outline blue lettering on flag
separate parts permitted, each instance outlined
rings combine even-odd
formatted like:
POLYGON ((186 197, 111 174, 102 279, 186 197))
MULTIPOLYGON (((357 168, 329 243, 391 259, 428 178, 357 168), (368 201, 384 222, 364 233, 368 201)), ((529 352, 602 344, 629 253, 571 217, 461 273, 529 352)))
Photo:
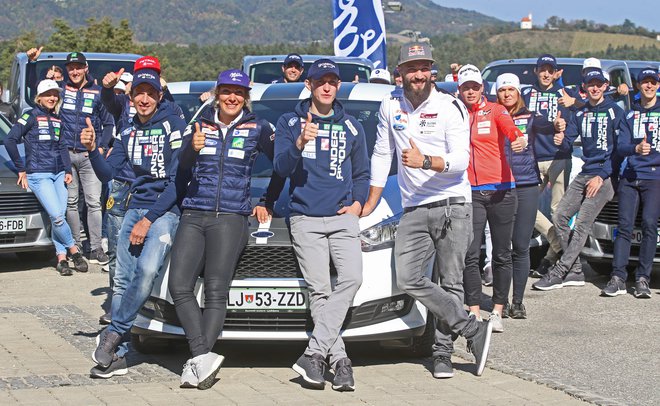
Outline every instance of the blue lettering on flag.
POLYGON ((386 37, 383 8, 380 0, 334 0, 334 18, 333 23, 335 39, 334 44, 335 56, 351 56, 367 58, 373 62, 375 68, 387 68, 386 53, 386 37))

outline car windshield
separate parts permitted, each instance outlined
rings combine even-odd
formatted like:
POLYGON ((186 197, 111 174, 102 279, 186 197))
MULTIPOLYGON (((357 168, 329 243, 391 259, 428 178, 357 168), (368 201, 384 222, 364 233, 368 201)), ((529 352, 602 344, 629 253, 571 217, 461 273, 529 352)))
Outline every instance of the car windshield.
MULTIPOLYGON (((46 72, 53 66, 57 66, 62 69, 65 79, 67 78, 66 70, 64 64, 64 60, 43 59, 36 62, 35 71, 32 72, 27 79, 29 83, 27 87, 27 102, 34 107, 34 98, 36 90, 36 86, 40 80, 46 78, 46 72)), ((100 83, 101 79, 109 72, 117 72, 122 68, 129 72, 132 72, 134 64, 132 60, 125 61, 105 60, 88 60, 89 70, 90 75, 100 83)))
MULTIPOLYGON (((378 122, 378 113, 380 105, 380 101, 361 101, 341 100, 342 104, 347 113, 357 118, 364 128, 366 136, 368 152, 370 158, 374 148, 376 136, 376 129, 378 122)), ((252 111, 259 117, 266 120, 275 125, 282 114, 294 111, 295 107, 299 100, 264 100, 264 101, 252 101, 252 111)), ((270 177, 272 170, 272 164, 265 155, 260 154, 255 164, 253 171, 253 176, 258 177, 270 177)), ((389 175, 396 174, 396 159, 393 159, 392 169, 389 175)))
POLYGON ((190 121, 195 113, 201 106, 203 104, 199 98, 202 93, 184 93, 174 94, 173 92, 172 96, 176 104, 182 109, 186 123, 190 122, 190 121))
MULTIPOLYGON (((517 63, 515 64, 505 64, 493 66, 485 69, 483 73, 483 79, 492 82, 496 82, 498 76, 505 73, 512 73, 518 76, 522 84, 534 85, 538 80, 534 71, 536 64, 523 64, 517 63)), ((559 64, 560 69, 564 69, 562 76, 562 79, 565 86, 576 86, 580 84, 582 80, 581 73, 581 65, 573 65, 559 64)))
MULTIPOLYGON (((249 75, 252 82, 257 83, 271 83, 282 77, 282 62, 278 61, 258 63, 250 67, 249 75)), ((371 70, 368 66, 350 63, 338 63, 340 72, 341 80, 345 82, 353 82, 357 76, 360 82, 368 82, 371 70)), ((309 62, 305 64, 305 69, 302 75, 302 79, 306 79, 306 74, 311 64, 309 62)))

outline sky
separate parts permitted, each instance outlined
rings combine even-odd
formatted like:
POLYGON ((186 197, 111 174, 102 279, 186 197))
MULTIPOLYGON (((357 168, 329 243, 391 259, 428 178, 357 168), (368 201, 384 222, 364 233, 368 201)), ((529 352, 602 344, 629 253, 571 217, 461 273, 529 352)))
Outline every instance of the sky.
POLYGON ((634 0, 630 1, 614 0, 587 1, 559 0, 532 1, 528 0, 432 0, 442 6, 472 10, 507 21, 519 21, 524 16, 531 12, 533 16, 534 25, 543 25, 550 16, 556 15, 567 20, 585 19, 610 25, 621 24, 627 18, 637 25, 660 32, 660 18, 658 12, 658 2, 651 0, 634 0), (627 4, 631 6, 621 6, 627 4))

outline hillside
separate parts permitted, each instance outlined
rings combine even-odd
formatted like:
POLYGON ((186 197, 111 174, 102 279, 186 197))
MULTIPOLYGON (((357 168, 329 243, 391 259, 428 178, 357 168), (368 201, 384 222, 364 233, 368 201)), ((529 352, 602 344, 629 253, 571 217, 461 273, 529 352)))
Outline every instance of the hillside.
MULTIPOLYGON (((0 5, 3 12, 0 16, 0 40, 13 38, 24 31, 36 31, 40 37, 47 38, 52 32, 52 20, 56 18, 64 19, 74 28, 83 27, 87 19, 109 17, 115 22, 126 18, 135 33, 135 40, 143 43, 218 44, 258 44, 298 42, 307 43, 317 40, 328 41, 332 40, 332 0, 164 0, 156 2, 147 0, 24 0, 20 1, 0 0, 0 5)), ((421 31, 425 37, 447 33, 463 33, 488 24, 505 24, 499 20, 476 12, 442 7, 428 0, 403 0, 404 12, 386 14, 386 25, 388 32, 395 33, 405 29, 421 31)))
POLYGON ((646 46, 655 47, 660 49, 660 42, 651 38, 632 35, 588 32, 576 31, 569 32, 532 30, 533 31, 519 31, 496 35, 490 38, 488 42, 492 44, 515 43, 522 43, 525 48, 541 49, 544 48, 555 52, 560 53, 564 56, 573 56, 581 54, 596 53, 607 51, 608 47, 617 48, 625 46, 636 48, 640 48, 646 46))

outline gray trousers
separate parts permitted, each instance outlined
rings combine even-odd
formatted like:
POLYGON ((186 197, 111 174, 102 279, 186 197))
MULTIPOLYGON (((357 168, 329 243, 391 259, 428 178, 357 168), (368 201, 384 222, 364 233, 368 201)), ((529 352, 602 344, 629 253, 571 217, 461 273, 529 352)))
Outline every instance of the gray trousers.
POLYGON ((75 153, 70 150, 69 154, 72 166, 72 181, 67 187, 68 196, 67 203, 67 211, 66 218, 76 242, 79 246, 81 242, 80 227, 80 217, 78 209, 79 195, 79 188, 82 187, 87 207, 87 224, 89 233, 88 237, 92 251, 101 246, 101 227, 102 223, 101 200, 101 192, 102 184, 96 175, 93 169, 87 152, 81 152, 75 153))
POLYGON ((596 217, 607 202, 613 198, 614 191, 610 178, 606 179, 594 198, 585 198, 586 183, 595 176, 579 174, 570 184, 553 215, 553 223, 563 251, 562 255, 555 265, 555 270, 565 276, 570 271, 578 273, 582 271, 579 259, 579 254, 585 243, 591 230, 596 217), (577 216, 572 231, 569 225, 569 221, 577 212, 577 216))
POLYGON ((442 355, 450 356, 453 351, 453 340, 459 335, 470 337, 476 333, 477 323, 475 318, 469 318, 463 307, 463 275, 466 253, 472 239, 472 204, 467 203, 429 208, 420 207, 404 213, 401 219, 396 233, 395 252, 396 278, 398 287, 423 304, 436 318, 436 336, 434 348, 434 356, 442 355), (435 256, 435 262, 438 273, 438 285, 425 276, 426 266, 431 256, 435 256))
POLYGON ((305 354, 310 355, 317 353, 325 357, 330 356, 330 363, 333 367, 338 360, 347 357, 344 343, 339 334, 348 310, 362 282, 362 256, 359 238, 358 217, 350 214, 329 217, 310 217, 301 215, 291 216, 290 221, 292 243, 309 292, 310 305, 314 326, 305 354), (330 274, 330 259, 337 270, 337 279, 333 290, 330 274))

